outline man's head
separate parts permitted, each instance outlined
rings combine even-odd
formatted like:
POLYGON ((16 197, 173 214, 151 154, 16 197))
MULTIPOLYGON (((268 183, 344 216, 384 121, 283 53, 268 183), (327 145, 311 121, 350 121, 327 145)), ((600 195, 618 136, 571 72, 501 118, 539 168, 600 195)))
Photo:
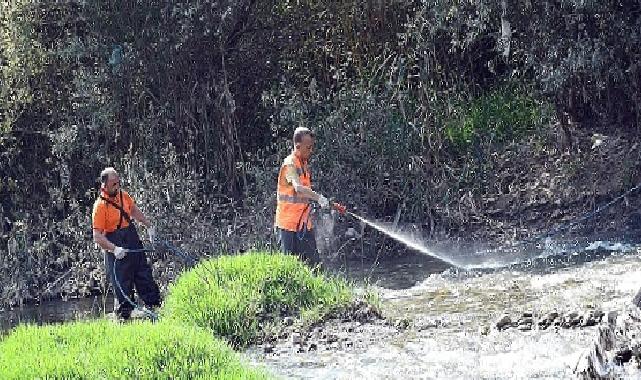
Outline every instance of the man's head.
POLYGON ((102 188, 108 195, 113 196, 117 194, 120 189, 120 179, 118 174, 113 167, 107 167, 102 171, 100 175, 102 188))
POLYGON ((298 127, 294 132, 293 139, 295 152, 300 158, 304 160, 308 160, 311 156, 313 149, 315 137, 314 133, 306 127, 298 127))

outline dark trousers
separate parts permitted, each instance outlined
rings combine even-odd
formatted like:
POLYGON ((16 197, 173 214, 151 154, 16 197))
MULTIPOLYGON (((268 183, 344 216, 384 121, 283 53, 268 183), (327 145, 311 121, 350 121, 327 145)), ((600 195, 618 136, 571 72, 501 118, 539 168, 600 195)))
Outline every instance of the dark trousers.
POLYGON ((303 261, 307 263, 308 265, 313 266, 320 264, 319 256, 317 250, 314 230, 307 230, 296 232, 289 231, 281 229, 278 229, 278 236, 281 249, 284 253, 295 254, 303 261))
MULTIPOLYGON (((124 318, 129 318, 134 307, 126 298, 125 295, 134 303, 134 289, 147 307, 155 307, 160 305, 160 294, 159 289, 153 278, 151 269, 144 252, 131 252, 118 261, 112 253, 105 252, 105 261, 107 276, 112 285, 114 293, 114 309, 117 315, 124 318)), ((106 235, 109 240, 116 245, 128 249, 141 249, 143 246, 134 225, 130 224, 127 228, 120 229, 106 235)))

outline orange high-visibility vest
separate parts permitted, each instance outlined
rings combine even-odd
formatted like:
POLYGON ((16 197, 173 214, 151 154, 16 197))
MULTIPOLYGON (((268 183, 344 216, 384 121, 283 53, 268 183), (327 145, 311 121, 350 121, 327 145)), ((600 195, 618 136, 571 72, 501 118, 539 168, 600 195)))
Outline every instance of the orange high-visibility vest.
POLYGON ((309 203, 309 199, 297 196, 293 184, 287 182, 286 176, 287 166, 294 166, 299 177, 300 184, 311 188, 311 172, 306 162, 304 163, 292 153, 284 161, 280 168, 277 187, 277 205, 276 210, 275 225, 284 230, 296 232, 303 229, 305 224, 308 230, 312 230, 312 222, 309 216, 311 209, 309 203))

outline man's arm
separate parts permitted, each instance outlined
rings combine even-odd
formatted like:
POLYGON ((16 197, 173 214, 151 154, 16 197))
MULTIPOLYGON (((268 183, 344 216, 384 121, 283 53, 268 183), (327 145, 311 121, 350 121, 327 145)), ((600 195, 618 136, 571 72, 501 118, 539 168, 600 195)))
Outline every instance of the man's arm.
POLYGON ((149 221, 142 212, 136 207, 135 203, 132 207, 131 212, 131 217, 144 225, 148 228, 152 227, 151 226, 151 223, 149 221))
POLYGON ((93 236, 94 240, 99 246, 107 251, 112 252, 116 259, 121 259, 126 256, 127 252, 124 248, 116 246, 108 240, 102 230, 94 228, 93 231, 93 236))
POLYGON ((157 236, 155 227, 151 223, 137 207, 134 203, 131 210, 132 218, 141 223, 147 228, 147 232, 149 240, 153 245, 156 241, 157 236))
POLYGON ((299 178, 295 167, 291 165, 287 165, 287 167, 285 175, 288 182, 292 184, 297 195, 306 198, 316 201, 320 200, 319 199, 320 195, 307 186, 302 185, 299 178))
POLYGON ((93 239, 95 243, 96 243, 103 249, 110 252, 113 252, 116 246, 108 240, 102 230, 93 228, 93 239))

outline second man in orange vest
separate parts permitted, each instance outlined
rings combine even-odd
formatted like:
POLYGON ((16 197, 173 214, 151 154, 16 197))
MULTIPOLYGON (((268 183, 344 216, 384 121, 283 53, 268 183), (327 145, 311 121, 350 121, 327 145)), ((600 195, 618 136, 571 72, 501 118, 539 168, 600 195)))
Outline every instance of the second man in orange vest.
POLYGON ((134 288, 147 307, 151 309, 159 307, 161 302, 159 289, 152 276, 152 270, 143 251, 138 251, 144 248, 134 225, 134 220, 146 225, 151 243, 155 240, 155 230, 151 223, 138 208, 130 195, 120 188, 120 178, 116 170, 110 167, 103 170, 101 174, 101 192, 94 205, 92 219, 94 241, 105 251, 106 272, 114 291, 114 308, 118 317, 125 320, 130 318, 133 308, 134 288), (127 250, 133 250, 130 254, 127 250))

